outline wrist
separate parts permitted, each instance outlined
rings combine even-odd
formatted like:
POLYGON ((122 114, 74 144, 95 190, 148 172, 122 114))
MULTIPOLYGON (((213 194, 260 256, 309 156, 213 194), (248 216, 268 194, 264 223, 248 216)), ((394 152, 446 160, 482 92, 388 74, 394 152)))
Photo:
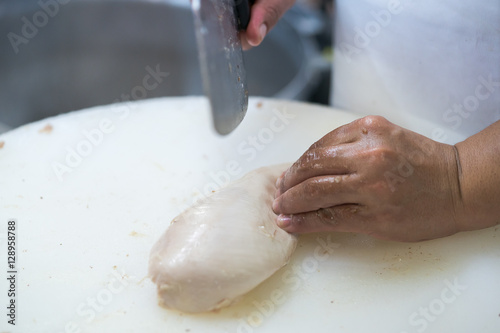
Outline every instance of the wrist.
POLYGON ((449 160, 449 164, 448 167, 449 171, 448 175, 448 179, 452 196, 452 204, 453 216, 456 226, 457 232, 469 230, 471 229, 468 225, 470 220, 467 216, 464 208, 463 185, 462 187, 463 177, 463 173, 460 152, 457 145, 452 145, 452 156, 449 160))
POLYGON ((480 148, 468 139, 455 145, 457 165, 457 183, 460 190, 456 206, 457 226, 460 231, 468 231, 477 230, 493 226, 498 223, 498 215, 493 207, 498 205, 494 204, 496 195, 491 189, 493 183, 494 185, 496 176, 494 171, 486 168, 487 164, 482 158, 482 156, 487 156, 488 152, 481 151, 480 148))

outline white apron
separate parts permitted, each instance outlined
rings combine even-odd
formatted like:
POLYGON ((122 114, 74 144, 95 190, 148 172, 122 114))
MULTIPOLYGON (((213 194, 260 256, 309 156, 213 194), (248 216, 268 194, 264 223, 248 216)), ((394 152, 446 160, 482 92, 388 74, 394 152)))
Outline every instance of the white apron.
POLYGON ((419 132, 441 142, 455 143, 480 131, 500 118, 500 0, 336 0, 334 69, 331 99, 334 106, 361 114, 376 114, 381 115, 396 123, 419 132))

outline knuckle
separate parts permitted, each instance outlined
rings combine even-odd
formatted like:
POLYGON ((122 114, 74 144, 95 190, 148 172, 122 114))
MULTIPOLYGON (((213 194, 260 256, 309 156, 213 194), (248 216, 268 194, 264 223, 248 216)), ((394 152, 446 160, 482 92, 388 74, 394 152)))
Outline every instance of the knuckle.
POLYGON ((392 150, 384 146, 376 146, 370 150, 372 156, 373 156, 381 160, 385 160, 388 157, 392 155, 392 150))
POLYGON ((366 150, 364 154, 366 157, 368 165, 381 165, 379 164, 385 165, 392 164, 397 158, 397 153, 391 148, 384 145, 379 145, 366 150))
POLYGON ((381 116, 375 115, 371 115, 363 117, 359 120, 361 125, 365 128, 369 130, 387 126, 389 123, 387 119, 381 116))
POLYGON ((311 149, 304 153, 304 154, 301 164, 316 164, 322 158, 322 154, 320 149, 311 149))
POLYGON ((274 5, 269 5, 264 8, 264 9, 267 20, 270 25, 270 27, 269 28, 275 24, 278 21, 282 14, 281 9, 274 5))
POLYGON ((269 29, 271 29, 281 17, 281 11, 279 7, 278 6, 269 4, 262 7, 262 9, 264 12, 264 22, 267 23, 269 29))
POLYGON ((305 182, 303 188, 303 199, 307 198, 316 197, 320 194, 319 188, 317 182, 313 180, 311 181, 305 182))
POLYGON ((364 125, 368 126, 371 125, 375 125, 384 124, 388 121, 383 116, 375 115, 371 115, 360 118, 364 125))

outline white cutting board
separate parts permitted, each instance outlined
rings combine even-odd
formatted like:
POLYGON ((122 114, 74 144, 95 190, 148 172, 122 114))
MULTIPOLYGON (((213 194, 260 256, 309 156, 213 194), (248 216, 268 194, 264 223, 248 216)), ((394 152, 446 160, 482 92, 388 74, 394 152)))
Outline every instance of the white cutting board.
MULTIPOLYGON (((413 244, 380 241, 361 235, 335 233, 303 236, 290 263, 243 298, 240 303, 216 313, 190 315, 164 309, 157 305, 155 285, 146 277, 149 250, 173 217, 192 203, 200 192, 215 190, 214 173, 222 184, 230 173, 232 180, 259 166, 294 161, 316 140, 334 128, 355 119, 351 114, 320 106, 258 98, 251 99, 248 114, 239 128, 226 138, 214 134, 205 99, 190 97, 152 100, 86 110, 36 122, 0 136, 4 145, 0 152, 0 234, 5 233, 8 219, 16 219, 18 225, 17 326, 7 325, 6 309, 1 311, 0 332, 236 332, 500 332, 500 240, 498 228, 460 234, 443 239, 413 244), (65 160, 71 149, 88 156, 65 160), (71 163, 71 173, 59 168, 60 179, 54 169, 71 163), (85 137, 84 130, 94 134, 94 144, 85 137)), ((6 262, 6 237, 0 244, 0 304, 7 305, 6 262)))

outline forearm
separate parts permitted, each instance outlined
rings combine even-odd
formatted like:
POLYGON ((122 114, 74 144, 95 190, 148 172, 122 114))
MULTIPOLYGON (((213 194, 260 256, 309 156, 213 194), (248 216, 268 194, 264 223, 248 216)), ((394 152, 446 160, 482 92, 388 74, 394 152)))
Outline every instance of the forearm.
POLYGON ((474 230, 489 227, 500 223, 500 121, 497 122, 475 135, 470 137, 466 140, 455 145, 457 149, 459 164, 459 178, 461 193, 456 209, 457 219, 460 230, 474 230))

